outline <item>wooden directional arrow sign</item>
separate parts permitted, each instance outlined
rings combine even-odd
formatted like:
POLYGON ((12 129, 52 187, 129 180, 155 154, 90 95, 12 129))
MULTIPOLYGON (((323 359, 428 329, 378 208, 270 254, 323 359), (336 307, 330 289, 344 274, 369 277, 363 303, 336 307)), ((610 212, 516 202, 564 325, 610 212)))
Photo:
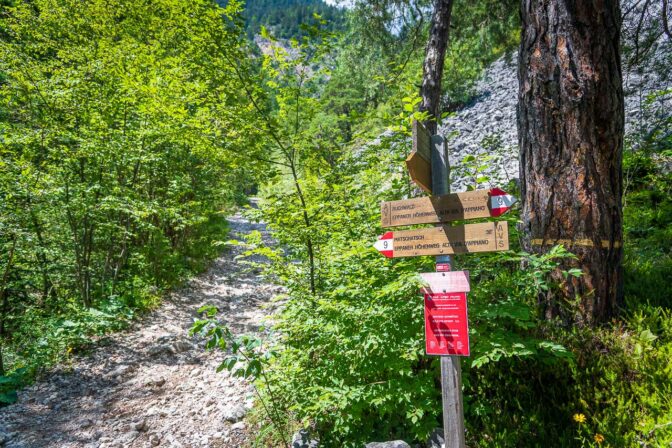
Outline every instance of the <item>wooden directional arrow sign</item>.
POLYGON ((423 197, 411 199, 386 202, 381 203, 381 221, 382 227, 390 227, 417 224, 428 224, 446 222, 457 220, 490 217, 498 217, 507 212, 517 199, 498 188, 487 190, 481 190, 430 197, 423 197))
POLYGON ((413 150, 406 160, 406 165, 412 180, 421 188, 428 193, 432 194, 431 159, 431 136, 425 127, 419 122, 413 121, 412 127, 413 145, 413 150))
POLYGON ((395 258, 428 255, 445 255, 466 253, 500 251, 509 249, 508 231, 508 223, 505 221, 495 222, 479 223, 460 226, 442 226, 430 228, 388 232, 381 236, 373 246, 387 258, 395 258))

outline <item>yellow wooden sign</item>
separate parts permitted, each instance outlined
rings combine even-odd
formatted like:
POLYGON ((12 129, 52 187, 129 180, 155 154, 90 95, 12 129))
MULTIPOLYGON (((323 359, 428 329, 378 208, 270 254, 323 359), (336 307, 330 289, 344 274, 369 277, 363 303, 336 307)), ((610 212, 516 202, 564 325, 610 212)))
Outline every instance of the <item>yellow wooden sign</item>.
POLYGON ((491 217, 497 217, 508 211, 516 199, 502 190, 495 188, 487 190, 479 190, 429 197, 425 197, 385 202, 381 202, 381 227, 389 227, 419 224, 429 224, 447 222, 457 220, 491 217))
POLYGON ((506 221, 470 224, 459 226, 439 226, 439 227, 387 232, 379 238, 374 247, 384 255, 389 258, 409 257, 427 255, 446 255, 468 253, 500 251, 509 250, 508 225, 506 221))
POLYGON ((413 146, 411 154, 406 158, 406 165, 412 180, 422 189, 431 195, 432 191, 431 160, 431 137, 429 133, 422 123, 413 120, 412 129, 412 136, 413 146))

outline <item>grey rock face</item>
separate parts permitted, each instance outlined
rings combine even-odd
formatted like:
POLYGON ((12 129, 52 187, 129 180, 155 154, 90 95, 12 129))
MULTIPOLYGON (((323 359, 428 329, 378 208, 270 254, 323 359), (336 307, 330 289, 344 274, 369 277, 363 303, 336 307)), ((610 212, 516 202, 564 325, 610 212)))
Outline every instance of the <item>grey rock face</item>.
POLYGON ((173 344, 173 348, 176 353, 180 353, 188 351, 192 349, 193 345, 186 341, 178 341, 173 344))
POLYGON ((143 419, 136 421, 131 424, 131 429, 140 432, 147 430, 148 427, 146 419, 143 419))
POLYGON ((240 405, 236 405, 225 409, 222 414, 223 418, 228 421, 232 422, 236 422, 242 419, 246 413, 246 409, 240 405))
POLYGON ((122 365, 107 373, 104 377, 108 379, 118 377, 122 377, 126 375, 131 372, 132 372, 133 368, 131 365, 122 365))
POLYGON ((156 345, 152 347, 148 350, 148 354, 151 356, 157 356, 165 353, 166 354, 170 354, 174 353, 174 351, 173 347, 169 344, 159 344, 161 345, 156 345))
POLYGON ((444 448, 445 439, 444 438, 444 431, 440 428, 436 428, 432 433, 429 440, 427 442, 427 448, 444 448))
MULTIPOLYGON (((477 186, 477 178, 486 176, 490 179, 478 185, 481 189, 504 185, 519 178, 517 119, 518 80, 517 75, 517 51, 502 57, 489 66, 475 86, 475 94, 472 101, 444 120, 438 131, 447 138, 451 172, 451 191, 464 191, 469 186, 477 186), (467 156, 475 158, 472 162, 464 162, 467 156), (487 165, 486 170, 478 171, 478 166, 487 165)), ((636 149, 644 137, 654 132, 661 132, 660 128, 672 113, 672 94, 655 97, 650 96, 656 92, 672 88, 672 70, 663 71, 647 70, 641 66, 625 67, 623 77, 625 100, 625 116, 626 140, 631 147, 636 149)), ((670 53, 669 49, 661 47, 659 51, 661 56, 670 53)))
POLYGON ((319 448, 319 441, 312 439, 310 434, 307 430, 303 429, 293 435, 292 440, 292 448, 319 448))
POLYGON ((451 171, 451 191, 464 191, 469 186, 484 188, 503 186, 518 178, 518 158, 516 116, 517 93, 516 54, 501 57, 487 69, 475 87, 475 95, 472 101, 454 114, 444 120, 438 132, 446 137, 447 141, 451 171), (485 182, 476 182, 484 177, 490 178, 485 182), (479 166, 488 166, 485 170, 479 170, 479 166), (469 163, 464 160, 468 157, 473 160, 469 163))
POLYGON ((0 431, 0 446, 5 446, 11 439, 11 438, 10 434, 6 433, 7 432, 0 431))
POLYGON ((403 441, 397 440, 398 441, 380 442, 373 442, 366 444, 366 448, 411 448, 410 445, 403 441))
POLYGON ((244 430, 246 427, 245 423, 241 421, 236 423, 231 426, 231 430, 244 430))

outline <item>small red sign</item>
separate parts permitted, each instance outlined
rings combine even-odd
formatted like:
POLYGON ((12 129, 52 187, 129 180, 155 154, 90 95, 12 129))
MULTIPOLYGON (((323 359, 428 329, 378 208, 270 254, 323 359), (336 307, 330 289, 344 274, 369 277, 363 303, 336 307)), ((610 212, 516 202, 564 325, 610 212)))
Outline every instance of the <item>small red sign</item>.
POLYGON ((439 272, 447 272, 451 271, 451 264, 449 263, 436 263, 436 271, 439 272))
POLYGON ((432 293, 424 295, 426 354, 431 355, 445 355, 470 356, 467 314, 466 292, 450 292, 448 293, 432 293))

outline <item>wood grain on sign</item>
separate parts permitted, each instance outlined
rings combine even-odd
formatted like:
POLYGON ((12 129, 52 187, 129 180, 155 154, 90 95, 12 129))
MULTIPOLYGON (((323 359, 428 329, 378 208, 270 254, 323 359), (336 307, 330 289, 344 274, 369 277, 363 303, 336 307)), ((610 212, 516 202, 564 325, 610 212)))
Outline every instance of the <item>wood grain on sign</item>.
POLYGON ((397 231, 393 232, 394 244, 393 258, 429 255, 445 255, 465 253, 500 251, 509 249, 508 226, 507 221, 500 221, 456 226, 442 226, 431 228, 397 231))
POLYGON ((431 136, 423 124, 413 120, 412 129, 413 141, 412 152, 407 158, 405 162, 411 178, 421 189, 430 194, 432 193, 431 158, 431 136))
POLYGON ((412 152, 407 158, 405 162, 411 178, 422 190, 430 194, 432 193, 431 170, 431 164, 428 162, 416 152, 412 152))
POLYGON ((466 219, 482 218, 491 216, 489 205, 490 197, 490 190, 476 190, 472 191, 436 196, 386 202, 381 203, 381 211, 382 227, 388 227, 418 224, 425 224, 438 223, 466 219))
POLYGON ((417 153, 429 163, 431 163, 431 136, 429 132, 422 123, 414 120, 412 124, 412 135, 413 145, 412 150, 417 153))

